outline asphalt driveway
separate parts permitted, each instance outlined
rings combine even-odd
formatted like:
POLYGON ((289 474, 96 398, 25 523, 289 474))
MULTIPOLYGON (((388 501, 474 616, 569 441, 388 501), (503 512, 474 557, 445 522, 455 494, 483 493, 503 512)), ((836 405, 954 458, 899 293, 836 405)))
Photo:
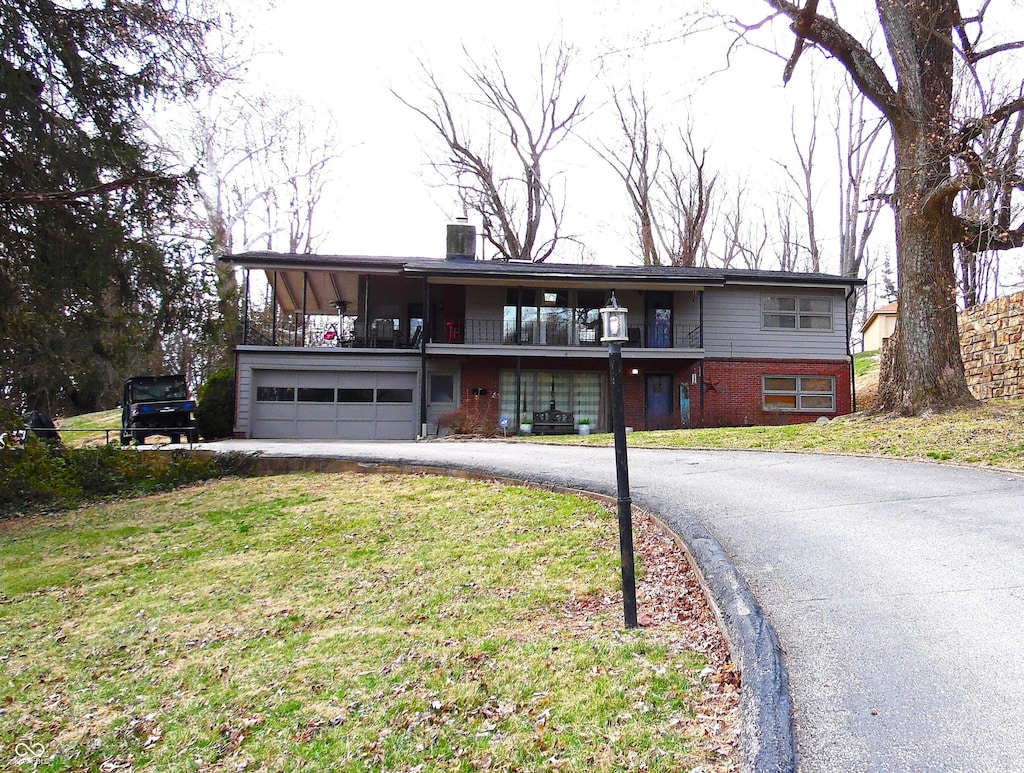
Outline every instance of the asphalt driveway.
MULTIPOLYGON (((728 558, 726 570, 704 567, 713 575, 735 569, 745 582, 718 591, 745 615, 744 594, 749 590, 777 633, 789 679, 801 771, 1001 771, 1024 770, 1024 653, 1024 478, 1007 473, 887 460, 775 453, 629 449, 630 479, 634 504, 653 512, 692 541, 706 530, 728 558)), ((303 456, 464 469, 607 494, 615 493, 612 449, 483 442, 376 443, 267 441, 227 441, 199 446, 219 450, 259 451, 266 456, 303 456)), ((717 553, 697 547, 699 561, 717 553)))

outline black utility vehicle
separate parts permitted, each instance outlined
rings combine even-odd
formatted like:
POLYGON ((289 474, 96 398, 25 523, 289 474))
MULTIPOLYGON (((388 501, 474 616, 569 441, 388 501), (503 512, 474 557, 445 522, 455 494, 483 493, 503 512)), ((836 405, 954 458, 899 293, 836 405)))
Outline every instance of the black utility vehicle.
POLYGON ((127 379, 124 383, 122 406, 122 425, 120 435, 121 444, 126 445, 134 441, 141 445, 149 435, 162 435, 170 437, 170 443, 179 443, 183 434, 189 443, 197 442, 198 434, 194 413, 197 403, 189 398, 184 375, 165 375, 161 376, 138 376, 127 379))

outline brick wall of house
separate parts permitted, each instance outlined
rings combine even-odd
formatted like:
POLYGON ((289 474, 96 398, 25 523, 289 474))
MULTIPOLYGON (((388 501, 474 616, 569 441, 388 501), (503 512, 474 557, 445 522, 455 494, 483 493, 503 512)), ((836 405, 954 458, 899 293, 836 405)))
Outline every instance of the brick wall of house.
POLYGON ((706 360, 704 366, 704 405, 703 426, 777 425, 810 422, 822 416, 832 417, 851 413, 850 365, 848 361, 770 360, 706 360), (763 375, 798 376, 833 376, 836 384, 836 410, 831 412, 763 410, 762 379, 763 375))
MULTIPOLYGON (((690 426, 741 426, 747 424, 784 424, 812 422, 822 415, 832 417, 852 412, 849 361, 783 360, 710 360, 704 362, 704 403, 702 412, 698 385, 690 386, 691 410, 690 426), (762 377, 766 374, 792 376, 834 376, 836 384, 836 410, 831 412, 765 411, 762 406, 762 377)), ((691 385, 691 374, 700 370, 691 362, 679 365, 662 361, 624 360, 624 386, 626 425, 639 430, 645 430, 645 376, 649 373, 670 373, 673 378, 673 396, 678 397, 679 384, 691 385), (640 372, 632 374, 634 367, 640 372)), ((490 425, 496 426, 499 419, 499 401, 497 397, 500 367, 484 358, 468 358, 462 361, 461 405, 486 415, 490 425)), ((673 408, 675 426, 679 426, 678 403, 673 408)), ((542 363, 530 362, 528 367, 542 367, 542 363)))
POLYGON ((998 299, 962 312, 959 317, 961 348, 968 385, 975 396, 980 399, 1024 397, 1024 296, 1024 291, 1015 295, 998 299))

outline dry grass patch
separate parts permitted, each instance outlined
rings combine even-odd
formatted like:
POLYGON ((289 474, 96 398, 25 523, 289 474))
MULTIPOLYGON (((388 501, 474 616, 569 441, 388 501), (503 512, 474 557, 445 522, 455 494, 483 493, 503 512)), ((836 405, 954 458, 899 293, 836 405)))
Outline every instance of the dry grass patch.
POLYGON ((524 488, 428 477, 330 475, 281 477, 219 482, 137 500, 0 523, 0 658, 6 678, 0 689, 0 766, 18 763, 17 748, 42 749, 38 770, 507 770, 736 770, 736 687, 724 646, 698 589, 674 545, 642 518, 637 526, 642 631, 622 632, 615 517, 605 508, 588 500, 524 488))

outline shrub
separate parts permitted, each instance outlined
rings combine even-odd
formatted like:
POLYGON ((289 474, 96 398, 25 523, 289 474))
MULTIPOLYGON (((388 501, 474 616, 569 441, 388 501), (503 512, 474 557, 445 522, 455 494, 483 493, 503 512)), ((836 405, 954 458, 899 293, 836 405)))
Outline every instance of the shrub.
POLYGON ((131 496, 169 489, 213 478, 253 473, 255 465, 251 455, 235 454, 203 456, 179 450, 169 453, 124 451, 114 445, 93 446, 77 449, 55 447, 30 439, 23 448, 0 450, 0 518, 45 508, 60 509, 73 507, 83 502, 111 496, 131 496))
POLYGON ((439 426, 447 428, 451 434, 489 437, 501 434, 501 429, 498 422, 496 401, 489 397, 475 397, 462 404, 460 408, 440 416, 438 422, 439 426))
POLYGON ((233 431, 235 404, 235 374, 233 369, 226 368, 212 374, 200 388, 196 413, 196 420, 200 435, 207 440, 230 437, 233 431))

